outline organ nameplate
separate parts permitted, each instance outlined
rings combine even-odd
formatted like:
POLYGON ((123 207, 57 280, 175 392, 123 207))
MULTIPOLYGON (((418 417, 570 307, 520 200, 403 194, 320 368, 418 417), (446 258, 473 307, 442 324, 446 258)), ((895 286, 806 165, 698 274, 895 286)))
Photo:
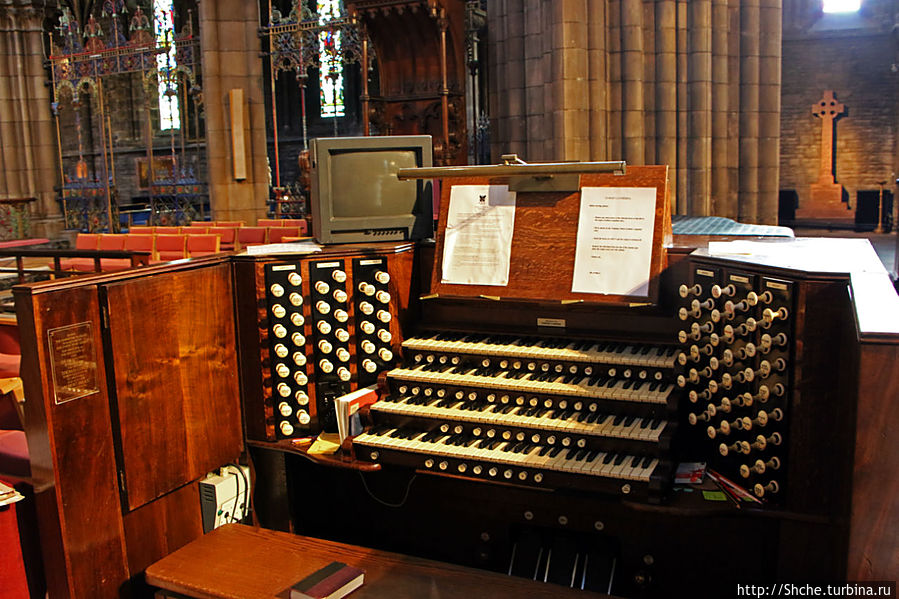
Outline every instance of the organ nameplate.
POLYGON ((770 288, 783 291, 787 291, 788 287, 786 284, 773 282, 774 281, 766 281, 766 286, 770 288))
POLYGON ((322 262, 316 264, 317 269, 318 268, 333 268, 340 267, 342 263, 338 262, 322 262))
POLYGON ((565 319, 551 318, 537 318, 537 327, 550 327, 565 328, 567 324, 565 319))
POLYGON ((715 276, 714 272, 703 269, 697 269, 695 274, 702 276, 711 277, 715 276))
POLYGON ((375 259, 371 260, 360 260, 359 262, 360 266, 364 266, 377 265, 384 263, 382 259, 375 259))
POLYGON ((50 362, 54 389, 55 404, 60 404, 99 392, 98 369, 91 321, 48 330, 50 362))
POLYGON ((747 284, 750 282, 748 277, 736 275, 731 275, 730 278, 731 281, 740 283, 747 284))
POLYGON ((297 265, 293 264, 286 264, 282 265, 276 265, 271 267, 271 271, 279 271, 296 270, 297 265))

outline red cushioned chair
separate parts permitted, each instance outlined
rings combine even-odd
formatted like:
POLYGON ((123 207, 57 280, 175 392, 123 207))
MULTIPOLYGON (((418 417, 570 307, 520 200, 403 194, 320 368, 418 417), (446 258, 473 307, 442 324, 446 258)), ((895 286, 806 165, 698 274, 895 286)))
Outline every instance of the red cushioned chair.
POLYGON ((267 219, 263 218, 257 220, 256 227, 276 227, 281 226, 280 219, 267 219))
POLYGON ((282 227, 297 227, 299 230, 299 236, 306 236, 308 233, 308 222, 304 219, 281 219, 278 224, 282 227))
POLYGON ((220 239, 220 251, 231 251, 235 249, 238 228, 232 227, 211 227, 207 229, 207 233, 214 235, 218 235, 220 239))
MULTIPOLYGON (((155 244, 155 236, 151 235, 137 234, 127 234, 125 237, 123 250, 128 251, 139 251, 150 252, 150 261, 154 257, 153 253, 155 244)), ((132 268, 132 262, 130 258, 113 259, 105 257, 102 261, 102 270, 116 272, 132 268)))
POLYGON ((237 230, 237 236, 240 247, 243 248, 252 245, 258 245, 265 244, 267 239, 267 227, 242 227, 237 230))
POLYGON ((279 243, 286 237, 299 237, 299 229, 296 227, 269 227, 268 233, 269 235, 269 243, 279 243))
POLYGON ((201 257, 219 253, 220 239, 219 235, 207 234, 199 234, 197 235, 188 235, 186 244, 189 257, 201 257))
MULTIPOLYGON (((76 270, 91 271, 95 268, 93 259, 87 258, 69 258, 60 260, 60 268, 63 270, 76 270)), ((97 250, 99 245, 99 234, 78 233, 74 249, 79 250, 97 250)))
POLYGON ((232 227, 236 228, 243 227, 246 223, 243 221, 216 221, 216 226, 221 227, 232 227))
POLYGON ((152 236, 154 233, 154 227, 148 226, 132 226, 129 230, 129 235, 148 235, 152 236))
POLYGON ((186 258, 186 235, 156 235, 156 249, 157 259, 150 261, 154 263, 164 262, 186 258))

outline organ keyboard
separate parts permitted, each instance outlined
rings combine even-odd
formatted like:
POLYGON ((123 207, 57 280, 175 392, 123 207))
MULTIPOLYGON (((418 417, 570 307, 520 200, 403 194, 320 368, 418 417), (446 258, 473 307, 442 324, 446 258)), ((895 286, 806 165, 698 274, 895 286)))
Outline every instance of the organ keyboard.
POLYGON ((377 427, 353 440, 357 456, 364 460, 405 465, 437 472, 544 487, 570 486, 656 499, 668 488, 671 470, 670 446, 675 432, 680 392, 675 384, 676 350, 674 346, 577 338, 528 337, 498 334, 431 332, 403 341, 404 364, 386 373, 390 393, 370 408, 377 427))

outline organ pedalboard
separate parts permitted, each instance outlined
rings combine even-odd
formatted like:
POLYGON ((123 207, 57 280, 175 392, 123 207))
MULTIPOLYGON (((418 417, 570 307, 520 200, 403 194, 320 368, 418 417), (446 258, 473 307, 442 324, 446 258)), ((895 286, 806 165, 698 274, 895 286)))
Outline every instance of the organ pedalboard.
POLYGON ((387 257, 319 257, 290 262, 265 263, 265 286, 266 318, 259 322, 268 341, 271 386, 269 399, 276 440, 307 436, 322 431, 337 432, 334 399, 359 388, 375 383, 379 374, 395 365, 396 309, 389 290, 390 278, 387 257))
POLYGON ((676 347, 581 338, 518 337, 511 335, 455 332, 435 332, 408 339, 403 344, 404 364, 388 372, 389 394, 370 408, 376 426, 353 440, 356 456, 362 460, 403 465, 439 473, 546 488, 573 487, 653 500, 664 494, 671 479, 670 448, 677 424, 680 391, 675 384, 676 347))
POLYGON ((784 492, 783 472, 787 454, 789 408, 792 388, 790 379, 792 342, 793 291, 791 282, 734 269, 702 265, 692 268, 692 284, 680 285, 678 317, 682 326, 677 336, 682 349, 676 357, 681 370, 676 385, 687 392, 687 425, 696 436, 704 437, 710 464, 719 472, 751 490, 757 497, 776 502, 784 492))

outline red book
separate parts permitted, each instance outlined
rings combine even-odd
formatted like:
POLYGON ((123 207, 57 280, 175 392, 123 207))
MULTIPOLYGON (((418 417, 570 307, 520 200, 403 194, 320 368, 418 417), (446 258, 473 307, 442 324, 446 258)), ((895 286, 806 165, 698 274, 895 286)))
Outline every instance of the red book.
POLYGON ((339 599, 345 596, 363 584, 364 571, 340 562, 335 561, 313 573, 291 586, 288 594, 284 595, 290 599, 339 599))

